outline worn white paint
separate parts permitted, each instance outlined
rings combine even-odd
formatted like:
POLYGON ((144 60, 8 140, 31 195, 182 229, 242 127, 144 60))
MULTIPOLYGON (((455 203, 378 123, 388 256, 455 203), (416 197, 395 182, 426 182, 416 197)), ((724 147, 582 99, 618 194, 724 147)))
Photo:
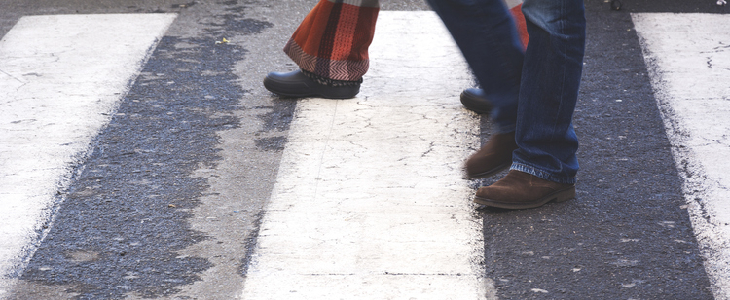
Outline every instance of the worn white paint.
POLYGON ((73 169, 88 152, 90 141, 107 122, 151 51, 174 19, 175 14, 106 14, 102 15, 56 15, 23 17, 0 41, 0 297, 5 294, 45 234, 42 226, 51 223, 58 192, 62 192, 72 174, 73 169))
POLYGON ((730 172, 730 82, 730 32, 724 24, 730 24, 730 15, 710 14, 640 13, 631 14, 643 48, 645 60, 650 73, 652 84, 672 146, 677 166, 684 179, 684 191, 695 232, 707 261, 705 267, 714 285, 715 299, 730 299, 730 172))
POLYGON ((344 100, 308 99, 298 104, 270 204, 262 223, 257 246, 247 275, 242 299, 482 299, 492 295, 491 281, 483 277, 483 270, 479 263, 483 260, 482 225, 471 204, 473 191, 460 172, 463 161, 478 144, 479 125, 477 116, 464 110, 457 99, 461 90, 473 84, 465 62, 441 22, 433 12, 398 12, 384 11, 380 14, 375 39, 370 51, 372 64, 357 99, 344 100))

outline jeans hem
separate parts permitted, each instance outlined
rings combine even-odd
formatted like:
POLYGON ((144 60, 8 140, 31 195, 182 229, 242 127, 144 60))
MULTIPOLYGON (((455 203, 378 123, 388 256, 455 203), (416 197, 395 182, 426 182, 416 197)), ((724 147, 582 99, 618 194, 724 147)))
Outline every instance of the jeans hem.
POLYGON ((537 177, 543 179, 560 183, 569 184, 575 184, 577 180, 575 177, 569 177, 555 176, 551 174, 531 166, 526 165, 521 163, 513 162, 512 167, 511 165, 510 170, 514 170, 529 174, 537 177))

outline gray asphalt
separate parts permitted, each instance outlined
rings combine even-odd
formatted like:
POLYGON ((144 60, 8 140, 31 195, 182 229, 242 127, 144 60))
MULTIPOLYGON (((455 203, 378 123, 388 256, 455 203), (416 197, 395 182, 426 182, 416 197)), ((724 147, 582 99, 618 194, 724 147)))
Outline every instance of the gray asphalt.
MULTIPOLYGON (((645 1, 625 0, 621 11, 611 11, 608 3, 601 1, 587 1, 588 38, 583 79, 574 121, 581 145, 578 154, 581 165, 577 187, 577 200, 533 210, 517 211, 483 210, 485 243, 488 275, 496 281, 499 299, 713 299, 697 243, 694 237, 682 193, 680 180, 675 165, 643 60, 639 41, 630 18, 629 12, 694 12, 727 13, 727 9, 708 1, 645 1), (550 293, 532 292, 532 288, 544 289, 550 293)), ((489 122, 483 122, 484 129, 488 132, 489 122)))
MULTIPOLYGON (((316 0, 191 2, 173 1, 44 1, 0 0, 0 35, 4 35, 23 14, 176 12, 180 14, 135 81, 109 125, 93 140, 93 151, 79 167, 70 187, 59 196, 55 220, 47 226, 48 235, 31 258, 26 269, 17 271, 20 281, 10 299, 115 299, 124 298, 208 299, 234 299, 244 281, 249 253, 256 241, 257 225, 272 189, 296 100, 277 98, 264 90, 260 80, 269 71, 295 68, 279 50, 316 0), (223 157, 237 157, 240 163, 233 166, 220 165, 223 157), (235 194, 220 194, 221 186, 234 186, 235 194), (247 200, 235 205, 225 200, 234 198, 247 200), (214 44, 224 37, 233 41, 228 44, 214 44)), ((624 0, 622 11, 612 11, 604 0, 587 0, 588 39, 583 80, 574 122, 580 139, 578 199, 523 212, 480 208, 484 223, 486 276, 495 280, 499 299, 713 299, 682 196, 681 182, 662 123, 629 12, 730 12, 729 8, 714 6, 714 1, 646 0, 624 0)), ((383 9, 414 10, 429 9, 420 0, 384 2, 383 9)), ((485 141, 491 131, 488 117, 482 116, 482 130, 485 141)), ((474 188, 494 180, 474 181, 474 188)))

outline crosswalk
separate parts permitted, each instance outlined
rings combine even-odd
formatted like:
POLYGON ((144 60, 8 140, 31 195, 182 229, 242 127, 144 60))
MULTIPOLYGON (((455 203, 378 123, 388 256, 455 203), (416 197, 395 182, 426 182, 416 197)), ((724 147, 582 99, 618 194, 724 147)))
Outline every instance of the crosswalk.
POLYGON ((249 270, 243 295, 243 299, 339 299, 337 295, 348 295, 360 299, 479 299, 493 291, 481 266, 481 223, 473 214, 469 199, 472 193, 468 181, 462 178, 460 164, 478 143, 478 119, 466 112, 457 101, 460 87, 469 86, 471 79, 466 65, 446 30, 433 12, 382 12, 378 21, 377 35, 371 48, 371 57, 376 57, 366 79, 367 85, 356 99, 336 101, 324 99, 311 99, 299 103, 270 204, 260 231, 254 261, 249 270), (415 79, 423 85, 410 85, 415 79))
POLYGON ((76 169, 82 166, 84 158, 89 150, 89 142, 107 122, 153 48, 175 18, 174 14, 111 14, 107 15, 60 15, 23 17, 0 43, 0 90, 4 91, 0 101, 0 198, 0 294, 8 290, 11 280, 18 276, 53 222, 53 214, 62 198, 59 193, 67 187, 76 169))
POLYGON ((683 189, 697 238, 702 245, 707 262, 704 266, 721 292, 720 300, 726 298, 730 292, 730 177, 727 172, 730 167, 730 104, 730 32, 717 25, 730 21, 727 15, 699 14, 645 13, 631 16, 641 39, 646 63, 652 79, 652 84, 673 149, 676 164, 684 181, 683 189))
MULTIPOLYGON (((469 200, 473 192, 471 183, 461 178, 460 162, 479 144, 479 118, 463 109, 456 98, 461 89, 471 85, 471 77, 453 42, 433 12, 380 12, 377 34, 371 49, 372 67, 357 99, 338 101, 311 99, 299 102, 280 166, 277 181, 264 217, 240 297, 246 299, 339 299, 348 294, 348 299, 494 299, 496 294, 492 280, 484 275, 482 224, 469 200)), ((60 15, 24 17, 0 42, 0 250, 0 298, 6 296, 54 220, 53 215, 64 198, 59 193, 73 181, 74 172, 81 170, 92 139, 108 121, 155 46, 177 16, 173 14, 112 14, 108 15, 60 15)), ((730 117, 730 86, 726 82, 730 75, 730 34, 717 25, 730 22, 725 15, 640 13, 631 15, 639 36, 676 161, 685 184, 684 190, 695 233, 701 246, 716 299, 730 299, 730 178, 723 172, 730 167, 730 117)))

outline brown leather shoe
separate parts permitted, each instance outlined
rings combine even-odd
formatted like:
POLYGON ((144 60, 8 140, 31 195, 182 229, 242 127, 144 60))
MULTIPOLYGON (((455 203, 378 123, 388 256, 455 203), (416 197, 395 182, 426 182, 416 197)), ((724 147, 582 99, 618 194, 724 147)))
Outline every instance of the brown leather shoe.
POLYGON ((518 148, 515 141, 515 132, 500 134, 493 134, 488 143, 466 160, 465 165, 466 175, 470 178, 484 178, 489 177, 511 166, 512 162, 512 152, 518 148))
POLYGON ((510 209, 525 209, 538 207, 552 201, 559 202, 563 202, 575 198, 575 185, 555 182, 547 180, 519 171, 511 170, 508 175, 489 186, 481 187, 477 192, 473 202, 486 206, 510 209))

